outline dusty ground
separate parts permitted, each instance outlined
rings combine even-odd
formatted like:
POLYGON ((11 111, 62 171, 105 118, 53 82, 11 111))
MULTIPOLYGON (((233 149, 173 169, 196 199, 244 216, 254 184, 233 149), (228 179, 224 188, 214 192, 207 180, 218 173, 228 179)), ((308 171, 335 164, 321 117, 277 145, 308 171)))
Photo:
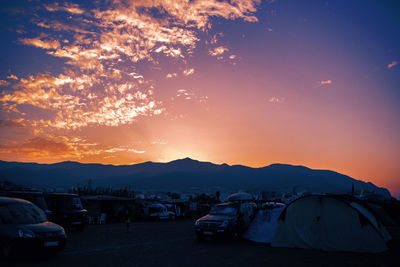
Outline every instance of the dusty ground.
POLYGON ((67 246, 57 257, 48 259, 29 259, 0 262, 0 266, 93 266, 97 267, 108 266, 116 266, 120 267, 127 266, 399 266, 400 252, 395 249, 379 254, 343 253, 335 253, 298 249, 274 248, 265 245, 245 241, 223 242, 213 242, 197 243, 193 229, 193 221, 188 220, 172 222, 154 222, 132 223, 131 232, 127 233, 123 224, 93 225, 88 226, 83 232, 74 232, 69 234, 67 246))

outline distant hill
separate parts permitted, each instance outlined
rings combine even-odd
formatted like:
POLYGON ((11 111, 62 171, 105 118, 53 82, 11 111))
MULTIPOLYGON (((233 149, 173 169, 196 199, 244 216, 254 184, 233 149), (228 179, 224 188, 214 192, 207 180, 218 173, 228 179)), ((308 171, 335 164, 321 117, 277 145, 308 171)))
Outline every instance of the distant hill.
POLYGON ((227 191, 241 190, 286 192, 291 190, 324 193, 350 193, 353 182, 357 193, 363 185, 366 191, 372 192, 389 198, 390 194, 387 189, 378 187, 371 183, 366 183, 336 172, 327 170, 315 170, 302 166, 296 166, 284 164, 274 164, 260 168, 253 168, 240 165, 215 164, 208 162, 202 162, 187 158, 164 163, 146 162, 138 164, 120 166, 96 164, 86 164, 70 161, 51 164, 45 164, 10 162, 0 161, 0 181, 7 181, 28 186, 62 187, 67 188, 78 185, 86 185, 91 178, 92 186, 103 186, 122 187, 129 186, 135 190, 170 191, 227 191))

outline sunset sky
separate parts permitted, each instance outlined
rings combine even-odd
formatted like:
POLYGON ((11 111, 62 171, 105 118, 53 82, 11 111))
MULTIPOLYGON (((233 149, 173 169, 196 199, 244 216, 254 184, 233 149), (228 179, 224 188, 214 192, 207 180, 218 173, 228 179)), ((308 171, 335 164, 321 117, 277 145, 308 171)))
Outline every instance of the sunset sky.
POLYGON ((128 1, 1 1, 0 16, 0 160, 45 163, 51 163, 68 160, 109 164, 132 164, 151 160, 161 162, 187 157, 217 163, 240 164, 256 167, 277 163, 285 163, 332 170, 388 188, 396 197, 400 194, 400 5, 395 1, 277 1, 241 0, 222 1, 212 0, 137 0, 128 1))

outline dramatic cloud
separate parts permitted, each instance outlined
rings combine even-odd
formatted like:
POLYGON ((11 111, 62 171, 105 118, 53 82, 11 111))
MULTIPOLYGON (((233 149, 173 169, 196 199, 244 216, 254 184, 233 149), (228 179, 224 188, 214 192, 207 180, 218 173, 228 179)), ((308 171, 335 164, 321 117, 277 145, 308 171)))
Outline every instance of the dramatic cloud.
MULTIPOLYGON (((92 131, 94 127, 115 127, 132 124, 144 117, 150 118, 166 113, 166 105, 159 99, 160 85, 154 78, 156 73, 166 73, 165 78, 194 75, 196 69, 187 67, 188 62, 202 38, 210 41, 205 49, 215 56, 220 56, 230 49, 224 46, 210 48, 209 44, 215 46, 222 33, 207 36, 212 26, 212 19, 217 17, 229 20, 239 19, 249 22, 256 22, 255 13, 260 0, 243 0, 223 1, 215 0, 193 1, 189 0, 175 1, 164 0, 158 1, 106 1, 105 6, 101 8, 88 7, 85 2, 81 5, 64 2, 55 2, 37 7, 28 27, 17 31, 21 36, 18 40, 20 44, 38 48, 59 63, 62 68, 56 68, 45 71, 31 71, 32 75, 27 76, 11 74, 0 80, 0 86, 7 86, 6 90, 0 90, 0 126, 3 130, 18 132, 21 136, 19 141, 9 142, 4 139, 0 144, 0 154, 13 155, 21 160, 53 161, 66 159, 77 160, 95 157, 95 160, 116 157, 136 158, 147 153, 141 146, 102 145, 100 141, 88 140, 83 131, 92 131), (169 60, 176 63, 177 69, 165 70, 161 65, 169 60)), ((182 90, 166 99, 176 98, 206 103, 208 96, 198 96, 193 91, 182 90)), ((167 144, 164 140, 153 144, 167 144)))
POLYGON ((4 80, 0 80, 0 86, 5 86, 9 84, 10 83, 4 80))
POLYGON ((208 100, 208 96, 199 96, 194 93, 193 90, 182 89, 178 89, 177 92, 176 96, 179 100, 179 98, 186 100, 194 100, 200 103, 203 103, 207 101, 208 100))
POLYGON ((319 81, 319 84, 322 85, 327 85, 332 84, 332 80, 322 80, 324 81, 319 81))
MULTIPOLYGON (((9 145, 0 145, 0 154, 12 154, 22 160, 28 159, 41 161, 42 160, 49 160, 52 162, 65 159, 80 160, 83 158, 94 156, 100 158, 108 158, 112 155, 136 155, 144 154, 146 151, 126 146, 119 146, 115 147, 102 145, 97 143, 91 143, 86 140, 81 138, 62 135, 45 134, 45 136, 36 137, 25 140, 26 141, 14 142, 9 145)), ((0 122, 0 127, 3 126, 1 120, 0 122)))
POLYGON ((6 77, 8 78, 7 79, 19 80, 18 79, 18 77, 14 75, 10 75, 6 77))
POLYGON ((64 5, 61 5, 57 3, 53 3, 55 4, 48 5, 45 7, 48 11, 52 12, 57 11, 65 11, 74 14, 81 14, 85 12, 83 9, 79 8, 79 5, 76 4, 64 3, 64 5))
POLYGON ((209 50, 209 54, 212 56, 219 56, 223 54, 228 51, 229 51, 229 48, 222 46, 220 46, 209 50))
POLYGON ((168 73, 166 76, 166 78, 171 78, 176 77, 179 75, 176 73, 168 73))
POLYGON ((24 119, 17 119, 13 120, 0 120, 0 127, 23 127, 27 125, 24 123, 24 119))
POLYGON ((187 69, 183 71, 183 73, 186 77, 187 76, 194 74, 195 70, 194 68, 190 68, 192 69, 187 69))
MULTIPOLYGON (((45 10, 56 15, 46 19, 42 17, 36 24, 40 32, 36 38, 20 38, 20 43, 44 49, 51 56, 65 59, 67 64, 64 73, 57 75, 45 73, 20 79, 13 87, 13 91, 3 92, 0 96, 1 107, 6 111, 22 114, 19 109, 19 105, 29 105, 53 112, 52 118, 31 121, 31 125, 38 125, 61 129, 74 129, 92 125, 116 126, 133 122, 139 116, 148 116, 157 115, 163 112, 162 102, 154 99, 152 93, 154 89, 151 80, 146 80, 142 74, 130 71, 136 68, 136 63, 146 60, 156 65, 159 55, 171 58, 182 59, 192 52, 199 40, 198 31, 207 31, 211 26, 210 17, 219 17, 230 19, 240 18, 253 23, 258 19, 253 15, 260 1, 243 0, 228 2, 209 0, 205 1, 152 1, 110 2, 108 8, 87 10, 79 5, 67 3, 46 5, 45 10), (67 16, 64 12, 74 16, 67 16)), ((222 55, 229 48, 221 46, 209 51, 213 55, 222 55)), ((194 68, 184 70, 183 74, 187 76, 194 73, 194 68)), ((169 73, 166 78, 176 77, 178 73, 169 73)), ((1 80, 0 85, 8 85, 7 81, 1 80)), ((17 76, 9 75, 10 79, 18 80, 17 76)))
POLYGON ((165 145, 169 143, 167 141, 157 140, 156 141, 152 141, 151 144, 156 145, 165 145))
POLYGON ((280 103, 284 102, 284 98, 278 97, 270 97, 268 101, 271 103, 280 103))
POLYGON ((388 63, 387 68, 390 69, 398 64, 398 62, 396 61, 391 61, 393 62, 389 64, 388 63))
POLYGON ((60 142, 55 142, 55 141, 39 137, 33 138, 25 141, 19 144, 9 145, 0 145, 0 153, 7 153, 7 154, 11 153, 17 155, 24 155, 32 158, 49 157, 54 156, 61 157, 65 157, 76 156, 76 152, 72 147, 67 144, 60 142))
POLYGON ((56 49, 60 47, 60 45, 59 41, 55 40, 42 40, 39 38, 34 38, 30 39, 26 38, 20 40, 23 44, 35 46, 44 49, 56 49))
POLYGON ((129 152, 138 154, 142 154, 146 152, 147 151, 142 150, 138 150, 133 148, 129 148, 124 146, 118 146, 120 147, 116 147, 103 150, 102 152, 108 153, 125 152, 129 152))

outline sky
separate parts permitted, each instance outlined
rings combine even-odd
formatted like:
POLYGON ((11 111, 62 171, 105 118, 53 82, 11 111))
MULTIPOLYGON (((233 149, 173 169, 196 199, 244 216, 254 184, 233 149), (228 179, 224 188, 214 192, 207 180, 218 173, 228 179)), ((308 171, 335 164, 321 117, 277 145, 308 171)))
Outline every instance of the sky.
POLYGON ((217 163, 239 164, 256 167, 277 163, 301 165, 316 169, 329 169, 387 188, 396 196, 400 196, 400 15, 400 5, 395 1, 338 1, 242 0, 220 1, 215 0, 55 1, 3 1, 0 6, 0 160, 28 162, 51 163, 69 160, 73 161, 121 165, 148 161, 165 162, 186 157, 217 163))

